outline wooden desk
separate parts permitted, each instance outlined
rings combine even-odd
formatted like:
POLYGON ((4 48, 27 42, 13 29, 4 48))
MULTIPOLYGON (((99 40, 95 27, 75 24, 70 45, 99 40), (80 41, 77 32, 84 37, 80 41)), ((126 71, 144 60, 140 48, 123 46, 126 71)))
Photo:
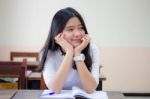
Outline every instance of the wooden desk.
POLYGON ((28 78, 28 80, 40 80, 41 78, 41 72, 32 72, 32 73, 28 78))
POLYGON ((96 90, 102 90, 103 88, 102 89, 103 85, 103 81, 106 80, 106 77, 102 76, 99 78, 99 83, 96 90))
POLYGON ((30 76, 27 78, 28 84, 28 89, 40 89, 40 84, 41 76, 41 72, 32 72, 30 76))
MULTIPOLYGON (((18 90, 18 91, 13 98, 14 99, 32 99, 30 98, 35 99, 39 99, 40 96, 43 91, 44 90, 18 90)), ((125 98, 121 92, 115 92, 109 91, 108 93, 107 91, 108 99, 125 99, 125 98)))
MULTIPOLYGON (((18 62, 4 61, 0 61, 0 77, 12 77, 16 78, 17 76, 18 80, 18 86, 19 84, 18 88, 21 89, 25 89, 26 87, 26 79, 25 74, 27 63, 24 59, 23 62, 18 62)), ((6 88, 7 87, 3 88, 6 89, 6 88)))
POLYGON ((39 62, 34 62, 30 61, 28 62, 27 63, 27 68, 28 70, 32 70, 34 72, 39 65, 39 62))
POLYGON ((40 83, 41 73, 40 72, 36 72, 36 68, 39 66, 39 62, 32 62, 30 61, 27 63, 28 67, 27 65, 28 70, 31 70, 32 71, 31 76, 30 74, 27 78, 27 84, 28 82, 27 88, 30 89, 40 89, 40 83))

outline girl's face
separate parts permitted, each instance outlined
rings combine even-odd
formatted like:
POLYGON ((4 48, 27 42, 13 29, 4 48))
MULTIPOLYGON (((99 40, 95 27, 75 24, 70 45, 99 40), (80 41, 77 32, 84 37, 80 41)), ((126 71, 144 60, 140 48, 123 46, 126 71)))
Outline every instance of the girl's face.
POLYGON ((73 47, 75 47, 79 46, 82 42, 81 38, 82 40, 82 38, 85 34, 85 30, 84 30, 82 25, 80 21, 77 17, 74 17, 70 19, 69 20, 66 25, 63 31, 64 37, 64 39, 70 43, 73 47))

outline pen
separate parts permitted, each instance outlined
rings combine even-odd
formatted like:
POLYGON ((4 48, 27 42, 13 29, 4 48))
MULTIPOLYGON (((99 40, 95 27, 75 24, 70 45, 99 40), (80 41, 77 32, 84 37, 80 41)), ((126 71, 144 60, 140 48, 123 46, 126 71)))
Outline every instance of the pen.
POLYGON ((48 95, 52 95, 56 93, 54 92, 49 92, 51 93, 47 93, 40 95, 43 96, 48 95))

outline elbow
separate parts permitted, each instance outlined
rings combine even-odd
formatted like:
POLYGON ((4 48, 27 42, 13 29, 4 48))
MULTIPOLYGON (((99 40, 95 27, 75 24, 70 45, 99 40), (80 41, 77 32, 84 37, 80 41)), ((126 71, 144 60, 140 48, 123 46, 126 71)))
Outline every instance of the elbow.
POLYGON ((55 92, 55 94, 59 94, 61 92, 61 88, 55 85, 50 84, 47 86, 49 90, 51 90, 55 92))
POLYGON ((90 87, 85 89, 85 91, 89 94, 91 94, 96 91, 97 86, 96 82, 94 85, 90 87))
POLYGON ((48 87, 48 89, 54 91, 56 93, 54 94, 59 94, 61 91, 61 89, 54 87, 48 87))
POLYGON ((59 94, 61 91, 62 90, 54 90, 55 94, 59 94))
POLYGON ((95 88, 91 88, 91 89, 86 90, 88 89, 84 90, 89 94, 92 94, 95 90, 95 88))
POLYGON ((92 94, 94 91, 95 93, 96 87, 97 86, 94 86, 92 87, 84 90, 89 94, 92 94))

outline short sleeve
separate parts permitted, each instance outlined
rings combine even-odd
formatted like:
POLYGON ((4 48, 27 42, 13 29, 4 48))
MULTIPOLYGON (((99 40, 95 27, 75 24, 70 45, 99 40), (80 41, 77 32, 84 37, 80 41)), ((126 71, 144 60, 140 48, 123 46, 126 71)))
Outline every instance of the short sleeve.
POLYGON ((99 77, 100 73, 99 72, 100 58, 100 52, 99 54, 100 49, 94 44, 91 44, 90 48, 91 46, 90 50, 92 59, 92 67, 91 72, 94 77, 98 86, 99 83, 99 77))
POLYGON ((49 83, 54 76, 54 75, 56 71, 54 67, 54 59, 52 58, 52 54, 50 53, 48 53, 47 58, 45 62, 43 72, 43 77, 46 85, 47 87, 49 83))

